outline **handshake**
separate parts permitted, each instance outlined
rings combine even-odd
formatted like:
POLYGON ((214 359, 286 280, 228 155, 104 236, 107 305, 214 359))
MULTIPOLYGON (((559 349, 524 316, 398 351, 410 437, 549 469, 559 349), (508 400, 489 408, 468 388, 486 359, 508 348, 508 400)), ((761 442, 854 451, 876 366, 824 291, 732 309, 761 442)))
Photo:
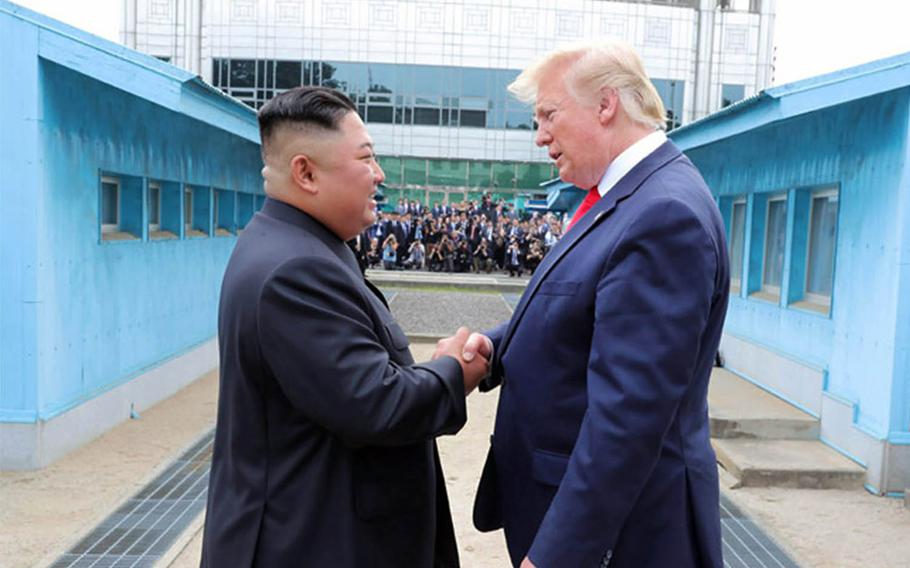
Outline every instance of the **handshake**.
POLYGON ((492 341, 486 336, 476 332, 471 333, 466 327, 460 327, 453 336, 443 339, 438 342, 432 357, 433 361, 443 356, 451 356, 457 360, 462 369, 466 397, 490 372, 490 364, 493 348, 492 341))

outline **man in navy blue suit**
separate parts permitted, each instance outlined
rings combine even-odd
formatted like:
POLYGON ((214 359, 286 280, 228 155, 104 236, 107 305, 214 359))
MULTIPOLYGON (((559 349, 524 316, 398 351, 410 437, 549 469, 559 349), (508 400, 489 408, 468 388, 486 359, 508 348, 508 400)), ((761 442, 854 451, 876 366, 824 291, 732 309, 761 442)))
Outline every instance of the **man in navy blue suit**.
POLYGON ((706 394, 728 302, 728 268, 723 223, 710 193, 697 169, 663 133, 665 110, 635 51, 620 43, 597 43, 577 46, 549 54, 522 73, 509 88, 518 98, 533 104, 538 125, 536 144, 546 146, 563 180, 590 190, 564 235, 537 269, 510 321, 484 334, 473 334, 466 345, 466 355, 494 356, 492 372, 480 390, 501 386, 494 436, 475 500, 474 523, 482 531, 503 528, 513 565, 547 568, 610 567, 722 567, 717 469, 710 444, 706 394))

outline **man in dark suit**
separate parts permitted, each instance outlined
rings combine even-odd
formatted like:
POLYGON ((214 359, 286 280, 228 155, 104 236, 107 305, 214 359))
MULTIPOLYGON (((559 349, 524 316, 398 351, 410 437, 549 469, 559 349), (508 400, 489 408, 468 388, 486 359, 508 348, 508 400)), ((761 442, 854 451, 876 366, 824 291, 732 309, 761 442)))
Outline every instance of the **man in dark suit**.
POLYGON ((238 240, 224 277, 219 313, 220 393, 202 556, 204 567, 458 567, 457 550, 434 436, 458 432, 465 422, 465 397, 485 373, 485 362, 468 363, 460 359, 467 329, 454 341, 440 343, 431 363, 414 364, 405 336, 386 306, 382 294, 362 277, 353 254, 344 243, 375 221, 375 189, 384 176, 375 158, 372 141, 349 98, 326 88, 302 87, 276 96, 259 111, 267 200, 238 240))
POLYGON ((581 567, 722 567, 717 470, 710 442, 706 393, 727 307, 728 267, 723 223, 710 193, 694 166, 664 134, 664 108, 635 51, 621 44, 600 42, 553 53, 522 73, 509 89, 536 108, 538 146, 547 146, 563 180, 591 190, 572 220, 571 227, 540 265, 508 323, 469 340, 466 353, 495 354, 492 374, 480 388, 501 387, 494 434, 475 502, 475 525, 482 531, 503 527, 513 564, 546 568, 581 567))

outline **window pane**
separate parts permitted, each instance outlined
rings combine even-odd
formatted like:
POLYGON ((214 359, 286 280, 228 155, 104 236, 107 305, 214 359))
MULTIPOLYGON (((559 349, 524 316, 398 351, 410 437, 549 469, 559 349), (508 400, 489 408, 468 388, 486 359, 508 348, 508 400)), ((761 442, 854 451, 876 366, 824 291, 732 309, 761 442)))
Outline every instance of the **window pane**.
POLYGON ((149 187, 148 201, 149 217, 149 224, 154 225, 160 225, 160 187, 151 185, 149 187))
POLYGON ((476 127, 486 127, 486 112, 477 110, 466 110, 462 109, 460 113, 460 122, 461 126, 476 127))
POLYGON ((768 203, 768 216, 766 224, 765 255, 763 277, 763 284, 779 288, 781 284, 785 244, 786 212, 786 200, 775 200, 768 203))
POLYGON ((827 195, 813 198, 810 225, 810 242, 806 291, 811 294, 830 296, 832 287, 838 199, 836 195, 827 195))
POLYGON ((393 123, 393 107, 389 106, 369 106, 367 110, 367 122, 380 123, 393 123))
POLYGON ((251 88, 255 87, 255 60, 232 60, 230 63, 230 87, 247 87, 251 88))
POLYGON ((278 89, 290 89, 301 85, 301 63, 297 61, 278 61, 276 64, 276 74, 275 87, 278 89))
POLYGON ((440 113, 439 109, 425 108, 418 108, 420 107, 414 109, 414 124, 433 125, 438 125, 440 122, 440 113))
POLYGON ((733 208, 731 224, 730 256, 731 268, 731 279, 738 282, 741 280, 743 263, 745 225, 745 203, 734 203, 733 208))
POLYGON ((118 222, 118 187, 115 183, 102 182, 102 224, 109 225, 116 225, 118 222))
POLYGON ((729 84, 722 84, 722 97, 721 108, 726 107, 743 99, 745 91, 745 85, 729 84))
POLYGON ((186 189, 184 195, 184 216, 185 224, 187 228, 191 228, 193 223, 193 208, 192 189, 186 189))

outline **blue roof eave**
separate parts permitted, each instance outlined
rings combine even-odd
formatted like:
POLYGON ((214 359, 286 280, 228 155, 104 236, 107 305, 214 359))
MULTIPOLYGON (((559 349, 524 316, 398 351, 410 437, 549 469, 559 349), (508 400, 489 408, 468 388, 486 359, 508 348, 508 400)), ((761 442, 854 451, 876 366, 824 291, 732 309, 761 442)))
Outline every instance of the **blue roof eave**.
POLYGON ((758 94, 670 132, 669 136, 681 149, 686 150, 706 145, 772 123, 885 92, 910 86, 910 53, 894 57, 764 90, 758 94))
POLYGON ((226 95, 194 74, 152 57, 91 34, 4 0, 0 0, 0 11, 38 27, 38 57, 65 67, 158 105, 183 114, 242 137, 255 143, 259 143, 258 125, 255 111, 241 102, 226 95))

